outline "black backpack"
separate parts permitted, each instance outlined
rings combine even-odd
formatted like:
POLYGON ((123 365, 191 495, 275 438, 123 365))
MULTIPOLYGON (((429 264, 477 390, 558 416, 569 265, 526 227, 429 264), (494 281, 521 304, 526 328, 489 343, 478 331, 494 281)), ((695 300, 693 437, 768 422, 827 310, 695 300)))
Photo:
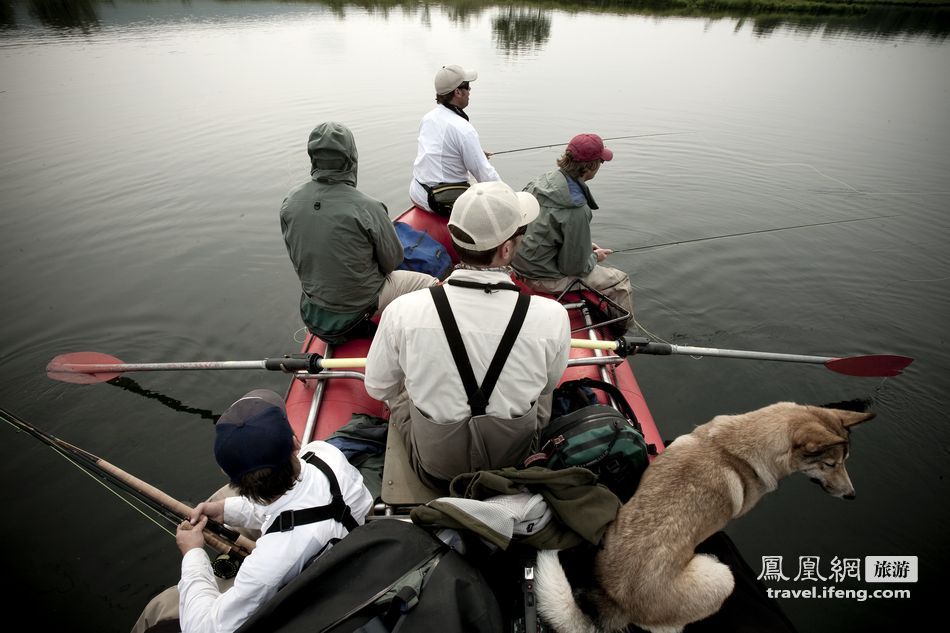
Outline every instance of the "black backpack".
POLYGON ((383 633, 397 629, 401 633, 421 633, 436 630, 448 633, 493 633, 503 628, 501 611, 498 602, 481 573, 464 558, 425 530, 411 523, 392 518, 379 518, 356 528, 310 565, 240 627, 236 633, 291 633, 346 632, 383 633), (424 575, 410 572, 425 571, 424 575))
POLYGON ((524 462, 525 466, 541 466, 554 470, 575 466, 586 468, 598 475, 598 482, 604 484, 624 503, 633 495, 643 472, 649 464, 649 455, 656 455, 656 447, 645 442, 642 429, 632 409, 621 391, 611 383, 586 378, 579 380, 565 382, 555 390, 551 422, 541 431, 539 452, 528 457, 524 462), (598 403, 594 389, 602 391, 613 399, 617 407, 598 403))

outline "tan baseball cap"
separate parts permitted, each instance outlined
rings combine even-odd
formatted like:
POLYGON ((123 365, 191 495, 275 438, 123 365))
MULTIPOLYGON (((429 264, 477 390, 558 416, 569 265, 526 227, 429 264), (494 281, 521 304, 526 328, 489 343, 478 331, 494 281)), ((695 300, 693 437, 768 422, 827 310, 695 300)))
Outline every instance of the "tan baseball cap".
POLYGON ((465 69, 458 65, 448 65, 442 67, 436 74, 434 81, 434 85, 437 95, 443 95, 453 91, 461 84, 468 81, 473 81, 477 79, 477 72, 472 69, 465 69))
POLYGON ((475 251, 486 251, 496 248, 510 238, 521 227, 530 223, 538 216, 540 207, 538 202, 531 193, 523 192, 515 192, 506 184, 500 181, 490 181, 473 185, 458 198, 453 206, 448 225, 457 227, 472 238, 474 242, 466 242, 452 235, 453 242, 460 247, 475 251))

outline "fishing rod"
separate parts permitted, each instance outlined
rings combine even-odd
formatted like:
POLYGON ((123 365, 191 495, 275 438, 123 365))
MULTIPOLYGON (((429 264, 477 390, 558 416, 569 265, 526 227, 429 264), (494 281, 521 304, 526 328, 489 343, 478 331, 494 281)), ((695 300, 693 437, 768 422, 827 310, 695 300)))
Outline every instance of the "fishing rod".
MULTIPOLYGON (((101 458, 37 428, 0 406, 0 418, 19 431, 23 431, 49 446, 68 461, 87 473, 97 478, 107 488, 111 485, 134 498, 167 521, 176 525, 190 517, 192 508, 101 458)), ((256 547, 254 542, 216 521, 209 519, 203 534, 207 545, 224 555, 235 555, 244 558, 256 547)))
MULTIPOLYGON (((567 143, 562 142, 545 145, 528 147, 506 150, 495 152, 489 152, 491 156, 525 151, 537 149, 544 149, 553 147, 566 146, 567 143)), ((618 140, 650 137, 670 135, 690 134, 695 132, 669 132, 665 133, 658 133, 644 134, 604 138, 603 141, 618 140)))
POLYGON ((658 244, 620 249, 614 250, 612 254, 625 253, 662 247, 722 239, 736 237, 782 231, 838 224, 897 217, 896 215, 883 215, 861 218, 815 223, 745 232, 670 242, 658 244))

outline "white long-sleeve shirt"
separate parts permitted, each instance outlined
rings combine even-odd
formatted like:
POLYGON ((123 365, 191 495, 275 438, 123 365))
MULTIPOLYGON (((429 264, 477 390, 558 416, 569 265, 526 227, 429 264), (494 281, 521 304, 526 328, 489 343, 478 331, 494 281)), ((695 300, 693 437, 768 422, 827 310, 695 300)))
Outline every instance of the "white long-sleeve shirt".
MULTIPOLYGON (((218 591, 209 559, 202 548, 192 549, 183 556, 181 579, 178 585, 180 596, 180 621, 183 633, 230 633, 238 628, 263 604, 272 598, 280 588, 299 574, 308 560, 320 551, 331 538, 344 538, 348 530, 334 519, 315 523, 296 526, 293 530, 262 535, 257 541, 255 549, 244 561, 235 579, 233 587, 222 593, 218 591)), ((266 530, 281 512, 321 506, 330 502, 331 498, 328 479, 314 466, 301 461, 301 475, 294 487, 272 504, 261 506, 241 497, 226 497, 224 505, 224 522, 229 525, 266 530)), ((373 499, 360 474, 337 448, 324 442, 316 441, 301 448, 300 455, 314 453, 329 465, 337 477, 342 494, 355 520, 361 524, 372 507, 373 499)))
POLYGON ((468 182, 470 173, 479 182, 500 180, 500 176, 488 160, 481 146, 477 132, 470 122, 443 105, 439 104, 422 118, 419 130, 417 156, 413 165, 413 176, 409 190, 410 198, 417 206, 430 210, 427 200, 427 194, 420 182, 430 186, 440 183, 468 182))
MULTIPOLYGON (((418 291, 398 297, 384 312, 367 357, 364 387, 373 398, 390 400, 399 393, 403 379, 411 401, 432 419, 441 423, 461 421, 471 416, 464 389, 430 292, 418 291)), ((525 414, 540 394, 553 392, 566 367, 570 351, 569 317, 564 307, 551 299, 533 296, 524 322, 491 396, 486 413, 507 420, 525 414)), ((491 291, 445 285, 445 290, 470 360, 476 381, 481 384, 513 312, 518 293, 508 290, 491 291)), ((489 271, 455 270, 449 278, 483 283, 512 282, 506 273, 489 271)))

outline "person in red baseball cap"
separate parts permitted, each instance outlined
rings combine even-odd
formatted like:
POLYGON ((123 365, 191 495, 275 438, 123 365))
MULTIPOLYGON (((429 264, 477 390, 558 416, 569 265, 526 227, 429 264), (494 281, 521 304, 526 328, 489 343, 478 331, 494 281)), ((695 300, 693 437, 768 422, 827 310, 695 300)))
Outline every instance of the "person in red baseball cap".
POLYGON ((593 210, 599 209, 586 183, 595 177, 604 162, 612 160, 613 152, 605 146, 601 137, 592 133, 583 133, 573 137, 557 163, 558 169, 547 173, 529 182, 524 189, 538 199, 541 208, 538 218, 530 225, 512 264, 516 272, 525 284, 536 291, 559 294, 579 278, 627 311, 630 320, 633 316, 632 289, 627 273, 601 264, 613 250, 601 248, 591 240, 590 224, 593 210))

